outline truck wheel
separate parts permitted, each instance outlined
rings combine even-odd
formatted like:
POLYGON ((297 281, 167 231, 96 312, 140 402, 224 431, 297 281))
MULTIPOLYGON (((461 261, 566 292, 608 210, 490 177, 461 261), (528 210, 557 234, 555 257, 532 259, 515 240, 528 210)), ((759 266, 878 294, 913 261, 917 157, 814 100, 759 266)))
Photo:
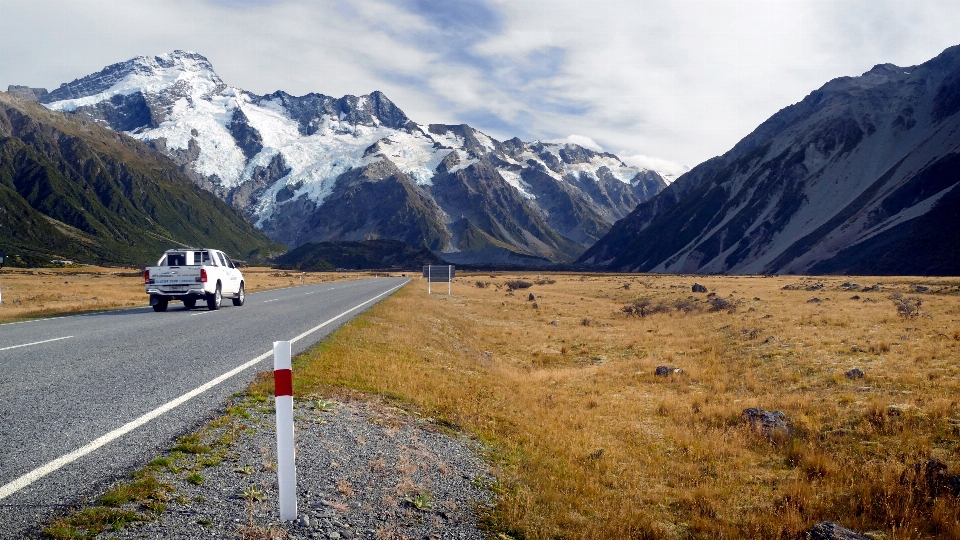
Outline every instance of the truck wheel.
POLYGON ((232 299, 233 305, 236 306, 242 306, 244 302, 245 298, 244 285, 242 282, 236 297, 232 299))
POLYGON ((183 299, 183 303, 186 309, 191 309, 195 307, 196 303, 196 299, 194 298, 190 298, 188 299, 183 299))
POLYGON ((163 312, 167 310, 168 305, 168 301, 164 300, 161 300, 152 306, 154 311, 157 312, 163 312))
POLYGON ((207 304, 208 310, 217 310, 220 308, 222 300, 222 295, 221 286, 219 282, 214 293, 210 295, 208 295, 206 300, 207 304))

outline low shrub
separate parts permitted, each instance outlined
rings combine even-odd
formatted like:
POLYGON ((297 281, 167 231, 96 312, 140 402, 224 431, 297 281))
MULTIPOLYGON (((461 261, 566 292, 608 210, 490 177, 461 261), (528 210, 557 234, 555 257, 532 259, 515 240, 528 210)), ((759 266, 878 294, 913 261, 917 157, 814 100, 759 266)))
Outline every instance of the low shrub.
POLYGON ((914 318, 919 316, 922 303, 922 298, 915 296, 905 297, 899 292, 895 292, 888 297, 894 304, 900 317, 907 319, 914 318))

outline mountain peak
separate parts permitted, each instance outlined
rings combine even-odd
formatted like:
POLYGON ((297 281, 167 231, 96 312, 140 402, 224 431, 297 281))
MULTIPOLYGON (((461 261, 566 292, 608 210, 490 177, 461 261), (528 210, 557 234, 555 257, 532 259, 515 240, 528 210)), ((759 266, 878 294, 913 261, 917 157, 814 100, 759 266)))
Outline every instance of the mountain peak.
POLYGON ((191 87, 190 94, 205 94, 226 86, 214 71, 210 62, 202 55, 190 51, 174 50, 176 51, 155 56, 139 56, 129 60, 111 65, 98 72, 62 85, 43 97, 42 103, 57 103, 56 109, 70 111, 81 106, 99 102, 117 95, 127 95, 139 92, 159 92, 179 83, 191 87))

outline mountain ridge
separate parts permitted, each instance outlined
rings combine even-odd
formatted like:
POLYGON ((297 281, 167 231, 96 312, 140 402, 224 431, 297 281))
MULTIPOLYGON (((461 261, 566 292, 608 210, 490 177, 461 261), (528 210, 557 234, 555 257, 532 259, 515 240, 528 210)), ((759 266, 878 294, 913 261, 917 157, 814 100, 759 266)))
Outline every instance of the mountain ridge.
POLYGON ((927 266, 947 273, 960 271, 960 249, 942 257, 909 246, 923 238, 928 245, 935 236, 944 247, 955 245, 952 240, 930 233, 925 216, 935 210, 951 224, 958 224, 948 209, 960 172, 958 127, 960 120, 960 49, 957 45, 921 65, 904 68, 882 63, 858 77, 842 77, 829 81, 797 103, 778 111, 728 152, 694 167, 651 200, 641 204, 580 258, 580 262, 611 270, 699 273, 927 273, 927 266), (899 252, 906 262, 894 263, 889 253, 899 252))

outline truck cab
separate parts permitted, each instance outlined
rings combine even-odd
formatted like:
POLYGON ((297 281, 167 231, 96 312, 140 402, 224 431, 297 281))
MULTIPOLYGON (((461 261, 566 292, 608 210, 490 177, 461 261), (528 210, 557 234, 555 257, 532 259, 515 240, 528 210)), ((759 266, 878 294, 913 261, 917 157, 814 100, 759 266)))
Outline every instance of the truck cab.
POLYGON ((168 250, 162 255, 155 266, 144 268, 144 279, 146 292, 150 297, 150 304, 156 312, 166 311, 170 301, 181 301, 188 310, 195 307, 197 300, 204 300, 209 310, 219 310, 223 297, 231 298, 235 306, 242 306, 245 298, 243 275, 234 262, 222 251, 206 248, 182 248, 168 250))

